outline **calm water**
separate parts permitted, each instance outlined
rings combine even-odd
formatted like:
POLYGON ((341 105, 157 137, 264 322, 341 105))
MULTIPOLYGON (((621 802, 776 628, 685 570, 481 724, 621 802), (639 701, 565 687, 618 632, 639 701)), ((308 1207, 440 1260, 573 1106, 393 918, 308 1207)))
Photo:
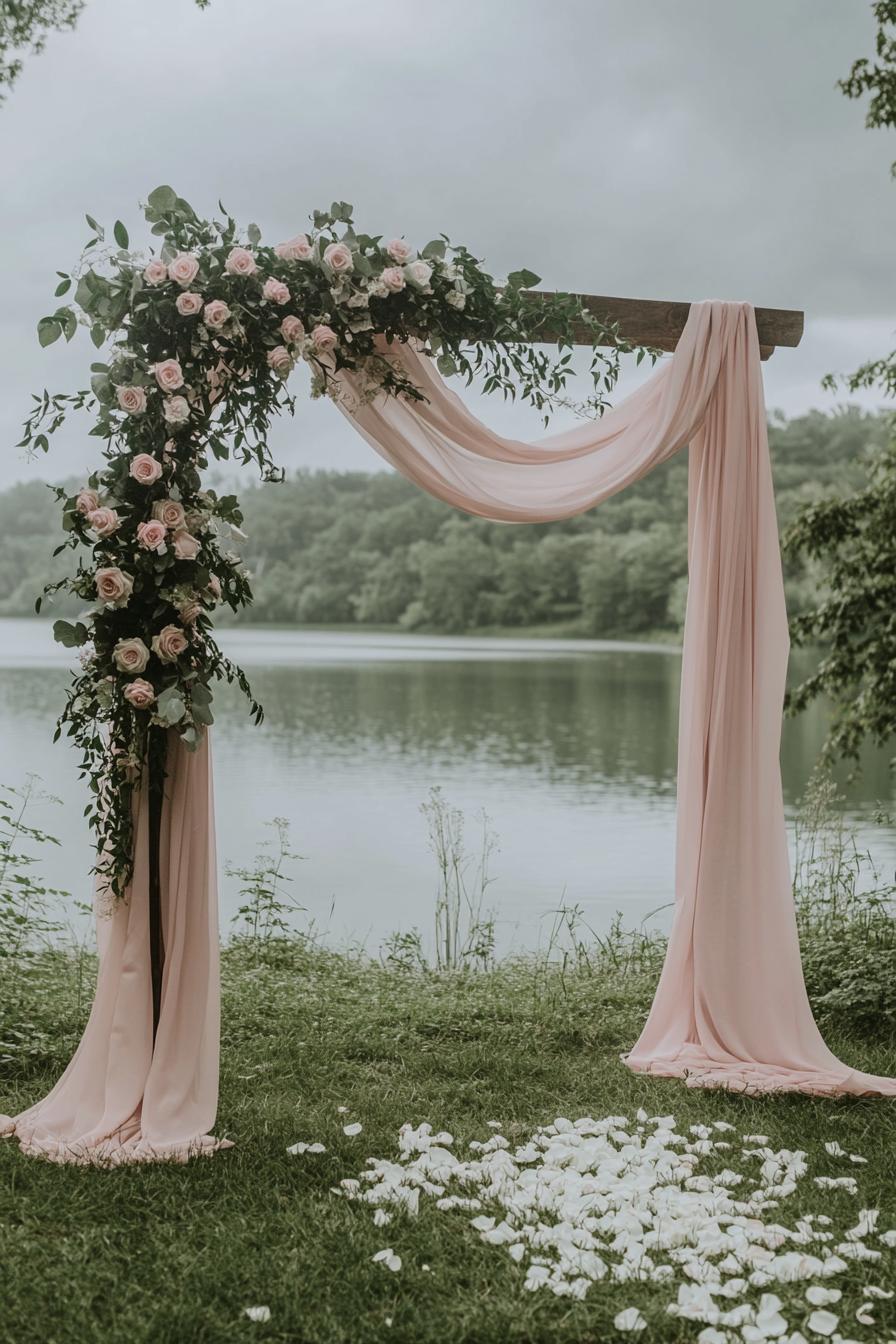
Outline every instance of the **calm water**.
MULTIPOLYGON (((490 891, 502 948, 533 946, 547 937, 551 914, 561 902, 580 904, 594 928, 604 929, 618 908, 633 924, 670 901, 674 832, 674 782, 680 661, 677 653, 635 645, 254 630, 223 631, 224 647, 247 668, 268 717, 259 729, 249 723, 240 694, 225 687, 218 692, 215 744, 218 835, 221 864, 249 862, 275 814, 289 818, 294 848, 305 857, 294 868, 296 896, 336 940, 352 934, 374 947, 391 930, 430 926, 436 873, 420 808, 433 784, 468 814, 470 838, 476 840, 475 813, 484 808, 499 839, 490 891)), ((43 808, 35 820, 60 836, 64 845, 47 857, 48 881, 88 900, 91 854, 74 751, 50 740, 67 679, 67 653, 53 644, 48 626, 35 621, 0 620, 0 779, 18 783, 32 769, 66 806, 43 808)), ((884 755, 868 754, 860 780, 846 789, 848 808, 883 868, 896 864, 896 834, 871 822, 876 804, 891 805, 893 786, 884 755)), ((784 789, 789 808, 799 799, 823 737, 823 715, 818 710, 784 726, 784 789)), ((237 904, 235 883, 224 876, 221 901, 224 925, 237 904)), ((667 923, 668 908, 655 921, 667 923)))

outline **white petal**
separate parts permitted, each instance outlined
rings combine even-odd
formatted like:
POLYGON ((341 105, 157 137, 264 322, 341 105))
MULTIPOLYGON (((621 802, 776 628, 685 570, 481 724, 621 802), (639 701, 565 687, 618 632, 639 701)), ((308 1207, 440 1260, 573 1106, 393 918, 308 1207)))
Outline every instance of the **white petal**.
POLYGON ((621 1332, 640 1332, 646 1328, 647 1322, 639 1310, 634 1307, 630 1307, 617 1314, 614 1319, 614 1327, 621 1332))
POLYGON ((271 1320, 271 1314, 269 1306, 251 1306, 244 1309, 244 1315, 253 1321, 262 1323, 271 1320))
POLYGON ((806 1299, 811 1305, 819 1307, 834 1304, 842 1298, 842 1291, 838 1289, 829 1289, 819 1285, 812 1285, 806 1289, 805 1295, 806 1299))
POLYGON ((343 1127, 343 1131, 345 1135, 350 1137, 358 1135, 362 1132, 363 1126, 360 1122, 353 1122, 343 1127))
POLYGON ((833 1313, 823 1310, 815 1310, 810 1315, 807 1322, 808 1329, 813 1333, 823 1336, 831 1336, 837 1328, 839 1317, 833 1313))

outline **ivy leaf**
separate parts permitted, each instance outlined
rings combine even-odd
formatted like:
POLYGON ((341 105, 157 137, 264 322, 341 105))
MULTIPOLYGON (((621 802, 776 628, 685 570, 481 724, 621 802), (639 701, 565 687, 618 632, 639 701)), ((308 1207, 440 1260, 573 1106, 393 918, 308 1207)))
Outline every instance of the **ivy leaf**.
POLYGON ((541 277, 526 268, 509 274, 507 278, 507 283, 510 288, 515 289, 529 289, 541 283, 541 277))
POLYGON ((176 193, 169 185, 163 185, 156 188, 148 195, 147 202, 152 209, 161 213, 168 213, 176 207, 178 198, 176 193))
POLYGON ((122 249, 127 249, 129 244, 129 236, 126 228, 122 221, 116 220, 113 230, 113 234, 116 242, 122 249))
POLYGON ((89 633, 86 626, 80 622, 73 624, 64 620, 57 620, 53 626, 53 636, 55 641, 68 648, 79 647, 87 642, 89 633))
POLYGON ((166 688, 159 696, 156 703, 156 714, 166 725, 172 726, 180 722, 186 711, 186 706, 182 697, 179 686, 173 685, 166 688))
POLYGON ((63 333, 62 325, 53 318, 42 318, 38 324, 38 339, 41 346, 46 347, 53 343, 61 337, 63 333))

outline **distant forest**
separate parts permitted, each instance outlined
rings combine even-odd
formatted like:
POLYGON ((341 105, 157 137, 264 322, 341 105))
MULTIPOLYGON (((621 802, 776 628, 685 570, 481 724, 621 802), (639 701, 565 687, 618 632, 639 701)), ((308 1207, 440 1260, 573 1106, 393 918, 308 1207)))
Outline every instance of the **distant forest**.
MULTIPOLYGON (((279 486, 238 483, 245 511, 245 558, 254 578, 255 604, 242 620, 290 625, 363 625, 446 632, 552 627, 565 634, 661 638, 681 630, 686 589, 687 454, 682 454, 638 484, 584 516, 550 525, 505 525, 467 517, 429 497, 392 473, 301 471, 279 486)), ((816 412, 787 421, 774 417, 769 426, 779 518, 782 528, 805 501, 851 489, 863 481, 867 451, 886 437, 888 418, 851 408, 828 414, 816 412)), ((57 503, 43 484, 29 481, 0 493, 0 615, 31 615, 41 586, 72 561, 70 552, 54 562, 50 555, 59 537, 57 503)), ((788 564, 786 574, 790 610, 801 609, 824 577, 788 564)))

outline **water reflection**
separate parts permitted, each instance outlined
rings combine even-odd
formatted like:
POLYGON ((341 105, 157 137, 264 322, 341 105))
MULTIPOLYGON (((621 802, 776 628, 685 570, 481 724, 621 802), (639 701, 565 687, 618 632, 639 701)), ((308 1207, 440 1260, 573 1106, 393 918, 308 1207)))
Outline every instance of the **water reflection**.
MULTIPOLYGON (((377 938, 393 928, 430 923, 434 871, 418 806, 434 783, 469 813, 484 806, 501 838, 493 889, 504 944, 535 944, 544 914, 562 899, 583 904, 593 924, 602 928, 619 906, 634 920, 670 900, 674 834, 674 789, 680 660, 676 655, 615 647, 392 638, 240 631, 225 636, 239 659, 251 664, 252 683, 267 712, 265 723, 255 729, 235 688, 220 690, 215 744, 219 843, 222 859, 243 863, 251 856, 270 815, 290 818, 295 848, 308 857, 295 874, 297 895, 322 923, 334 904, 333 931, 377 938)), ((64 744, 51 747, 52 723, 62 703, 67 674, 57 657, 44 658, 41 645, 30 661, 46 665, 0 669, 0 705, 6 781, 32 767, 70 803, 62 817, 48 817, 65 838, 64 853, 54 859, 47 877, 84 895, 91 850, 82 826, 83 786, 77 782, 74 755, 64 744)), ((867 822, 875 805, 893 799, 886 755, 868 751, 860 777, 845 787, 850 811, 861 820, 881 862, 892 866, 896 837, 867 822)), ((785 725, 782 754, 785 795, 791 805, 801 795, 824 734, 824 713, 819 707, 785 725)), ((14 642, 18 660, 26 659, 31 630, 14 642)), ((236 906, 235 893, 225 881, 222 902, 225 914, 236 906)), ((14 632, 0 624, 6 650, 14 632)))

